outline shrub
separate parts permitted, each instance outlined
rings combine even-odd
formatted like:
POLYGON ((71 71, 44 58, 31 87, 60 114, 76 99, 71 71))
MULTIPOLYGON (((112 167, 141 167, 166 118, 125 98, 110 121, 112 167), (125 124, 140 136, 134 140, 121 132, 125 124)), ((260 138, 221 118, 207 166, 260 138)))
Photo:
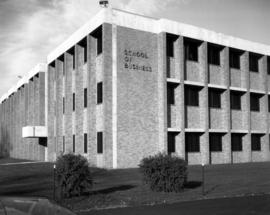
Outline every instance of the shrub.
POLYGON ((80 155, 69 154, 65 154, 58 157, 56 163, 56 175, 57 187, 60 188, 61 194, 61 196, 66 197, 70 197, 74 195, 80 196, 83 192, 89 191, 92 188, 93 182, 90 171, 89 166, 87 159, 80 155))
POLYGON ((161 192, 159 191, 170 192, 178 192, 182 190, 185 183, 187 179, 187 162, 182 159, 176 156, 167 155, 160 153, 159 154, 142 159, 139 166, 141 171, 143 174, 143 181, 148 185, 149 185, 151 190, 161 192))

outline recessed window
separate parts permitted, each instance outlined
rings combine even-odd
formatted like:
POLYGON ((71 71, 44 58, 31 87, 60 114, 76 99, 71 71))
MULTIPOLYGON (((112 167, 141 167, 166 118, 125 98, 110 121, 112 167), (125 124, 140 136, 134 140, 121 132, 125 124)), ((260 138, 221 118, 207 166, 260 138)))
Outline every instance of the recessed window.
POLYGON ((87 106, 87 88, 84 88, 84 108, 88 107, 87 106))
POLYGON ((174 49, 175 51, 174 46, 176 39, 177 41, 178 36, 171 34, 166 34, 166 49, 167 57, 174 57, 174 49))
POLYGON ((195 87, 189 87, 189 86, 185 88, 185 104, 188 106, 199 106, 199 89, 195 87))
POLYGON ((249 53, 249 70, 253 72, 258 72, 259 70, 259 61, 260 55, 253 53, 249 53))
POLYGON ((100 83, 97 83, 97 104, 99 104, 103 102, 103 86, 102 82, 98 82, 100 83))
POLYGON ((171 133, 168 133, 168 154, 174 153, 175 151, 175 134, 171 133))
POLYGON ((84 133, 84 153, 87 153, 87 147, 88 149, 87 144, 87 133, 84 133))
POLYGON ((184 42, 185 58, 185 60, 196 61, 197 63, 198 59, 198 51, 200 43, 197 41, 186 39, 184 42))
POLYGON ((75 135, 73 135, 73 153, 75 153, 75 135))
POLYGON ((96 51, 97 55, 101 54, 103 50, 102 39, 102 26, 98 27, 91 35, 96 39, 96 51))
POLYGON ((63 115, 65 112, 65 98, 63 96, 63 115))
POLYGON ((52 61, 49 65, 50 67, 55 68, 55 61, 52 61))
POLYGON ((268 96, 268 112, 270 112, 270 96, 268 96))
POLYGON ((222 134, 210 134, 209 137, 210 147, 210 151, 213 152, 221 152, 222 150, 222 134))
POLYGON ((257 134, 251 134, 251 143, 252 151, 260 151, 261 149, 261 135, 257 134))
POLYGON ((242 134, 231 134, 231 147, 232 151, 242 151, 242 134))
POLYGON ((62 55, 57 59, 63 63, 63 75, 65 75, 65 61, 64 54, 62 55))
POLYGON ((215 90, 211 89, 210 91, 209 89, 209 107, 212 108, 221 108, 221 91, 217 90, 215 90))
POLYGON ((208 63, 211 64, 216 65, 220 65, 220 58, 221 48, 222 47, 211 44, 208 44, 208 63))
POLYGON ((229 58, 230 68, 240 69, 240 58, 242 54, 242 52, 238 50, 234 49, 230 49, 229 54, 229 58))
POLYGON ((103 152, 103 133, 101 132, 97 132, 97 152, 98 154, 102 154, 103 152))
POLYGON ((241 95, 240 93, 231 91, 230 99, 231 105, 231 109, 237 110, 241 110, 241 95))
POLYGON ((186 143, 186 152, 200 152, 200 134, 196 133, 186 133, 185 141, 186 143))
POLYGON ((65 136, 63 136, 63 152, 65 152, 65 136))
POLYGON ((73 93, 73 111, 75 111, 75 93, 73 93))
POLYGON ((260 111, 260 96, 256 94, 252 93, 250 93, 250 110, 253 111, 260 111))
POLYGON ((174 93, 175 89, 173 86, 168 85, 167 88, 167 103, 171 105, 174 105, 175 103, 175 91, 174 93))
POLYGON ((72 66, 74 70, 75 68, 75 47, 73 47, 66 52, 69 53, 72 57, 72 66))
POLYGON ((270 57, 268 55, 267 60, 267 72, 269 76, 270 74, 270 57))
POLYGON ((84 56, 83 54, 84 58, 84 63, 88 62, 87 61, 87 37, 85 37, 85 38, 81 40, 81 41, 77 44, 83 48, 84 56))

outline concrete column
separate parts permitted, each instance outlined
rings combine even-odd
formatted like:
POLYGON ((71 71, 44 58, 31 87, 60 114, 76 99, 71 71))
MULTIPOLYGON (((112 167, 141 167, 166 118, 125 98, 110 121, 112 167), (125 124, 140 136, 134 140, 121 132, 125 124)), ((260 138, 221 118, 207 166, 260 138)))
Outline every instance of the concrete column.
POLYGON ((224 92, 225 96, 225 108, 226 108, 225 112, 226 128, 227 132, 224 137, 223 148, 224 153, 225 155, 225 159, 224 159, 226 163, 231 163, 232 161, 231 141, 231 116, 230 91, 229 86, 230 88, 230 76, 229 57, 229 48, 227 47, 225 47, 222 52, 224 57, 222 62, 221 63, 223 70, 226 75, 225 74, 225 79, 226 91, 224 92))
POLYGON ((159 136, 159 147, 158 145, 159 151, 167 153, 167 137, 168 133, 167 118, 167 81, 166 72, 167 68, 166 49, 166 33, 163 32, 159 34, 158 35, 158 81, 157 79, 158 85, 158 102, 159 100, 158 112, 159 126, 158 124, 159 136))
POLYGON ((177 109, 177 118, 178 116, 180 122, 179 124, 181 131, 177 136, 176 141, 177 146, 176 147, 176 151, 178 155, 184 159, 186 159, 185 144, 185 121, 184 92, 184 45, 184 41, 182 36, 179 36, 178 40, 176 42, 176 47, 177 45, 176 52, 176 58, 177 66, 178 68, 177 73, 179 73, 180 84, 177 88, 178 92, 177 91, 178 98, 175 100, 179 102, 177 109))
POLYGON ((202 127, 205 131, 201 139, 202 140, 201 145, 201 151, 202 163, 207 164, 209 164, 210 155, 209 146, 209 119, 208 90, 208 65, 207 42, 203 42, 199 49, 199 61, 201 65, 202 72, 204 79, 202 80, 204 84, 204 86, 202 90, 202 97, 203 99, 199 101, 202 108, 202 112, 203 120, 202 127))
POLYGON ((96 143, 97 145, 96 134, 96 82, 96 43, 95 39, 92 35, 88 35, 87 38, 87 51, 88 49, 87 56, 88 59, 87 64, 87 75, 88 87, 87 85, 88 91, 88 99, 87 112, 89 113, 88 118, 88 159, 91 164, 96 165, 97 165, 97 150, 96 143))
POLYGON ((76 80, 75 79, 76 84, 75 88, 76 96, 76 107, 75 111, 76 117, 76 152, 81 153, 81 155, 84 151, 84 134, 83 129, 84 103, 84 99, 83 78, 83 73, 84 57, 84 53, 83 48, 76 44, 75 48, 75 52, 76 60, 75 59, 76 64, 75 68, 76 68, 75 72, 75 76, 76 80))

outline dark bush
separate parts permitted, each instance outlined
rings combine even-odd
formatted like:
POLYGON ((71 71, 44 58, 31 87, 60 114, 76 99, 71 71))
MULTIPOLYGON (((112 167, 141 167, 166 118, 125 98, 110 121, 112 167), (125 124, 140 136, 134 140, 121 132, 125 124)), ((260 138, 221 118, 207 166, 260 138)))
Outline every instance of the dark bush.
POLYGON ((65 154, 58 157, 56 163, 56 178, 58 191, 60 188, 61 196, 64 197, 70 197, 75 195, 78 196, 82 195, 84 191, 85 192, 91 190, 93 183, 87 159, 80 155, 69 154, 65 154))
POLYGON ((139 166, 141 171, 143 174, 143 180, 146 184, 150 186, 150 189, 154 191, 175 192, 180 192, 183 188, 184 184, 187 179, 187 162, 182 159, 176 156, 167 155, 160 153, 159 154, 142 159, 139 166))

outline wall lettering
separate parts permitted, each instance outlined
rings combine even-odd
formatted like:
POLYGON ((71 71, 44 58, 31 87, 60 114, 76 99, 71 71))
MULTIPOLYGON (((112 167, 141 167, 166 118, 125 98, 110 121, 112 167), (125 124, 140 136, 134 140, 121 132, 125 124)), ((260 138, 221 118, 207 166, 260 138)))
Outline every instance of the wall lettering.
POLYGON ((145 60, 149 59, 149 58, 146 52, 136 51, 129 50, 125 49, 124 52, 124 67, 125 69, 136 70, 144 71, 148 72, 152 72, 152 67, 150 66, 145 65, 141 63, 137 63, 133 61, 136 59, 138 60, 141 59, 145 60))

